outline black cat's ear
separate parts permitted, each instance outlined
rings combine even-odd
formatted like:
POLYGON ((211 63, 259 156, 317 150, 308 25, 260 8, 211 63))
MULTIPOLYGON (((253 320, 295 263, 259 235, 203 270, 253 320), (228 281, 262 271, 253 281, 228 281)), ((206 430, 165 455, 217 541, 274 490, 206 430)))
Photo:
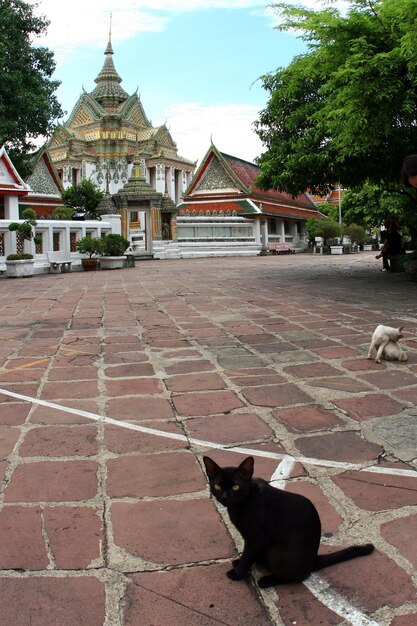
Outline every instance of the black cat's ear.
POLYGON ((208 478, 212 478, 220 471, 220 467, 209 457, 205 456, 204 455, 203 460, 208 478))
POLYGON ((244 480, 250 480, 253 474, 254 466, 254 458, 252 457, 247 457, 239 466, 239 471, 241 475, 244 480))

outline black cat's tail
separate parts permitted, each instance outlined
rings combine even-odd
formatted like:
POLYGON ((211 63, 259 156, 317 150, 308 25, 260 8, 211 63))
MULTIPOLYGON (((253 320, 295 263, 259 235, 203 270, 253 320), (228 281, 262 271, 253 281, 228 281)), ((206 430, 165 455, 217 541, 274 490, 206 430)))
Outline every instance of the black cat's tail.
POLYGON ((374 551, 374 544, 365 544, 363 545, 356 545, 331 553, 317 556, 313 571, 317 571, 329 566, 345 561, 356 558, 368 555, 374 551))

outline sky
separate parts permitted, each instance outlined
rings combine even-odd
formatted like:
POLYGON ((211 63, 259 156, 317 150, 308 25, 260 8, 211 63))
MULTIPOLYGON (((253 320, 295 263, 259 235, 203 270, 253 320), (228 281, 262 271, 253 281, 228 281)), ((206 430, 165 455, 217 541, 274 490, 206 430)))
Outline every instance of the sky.
MULTIPOLYGON (((199 162, 210 147, 211 141, 221 151, 251 162, 265 150, 253 129, 253 123, 267 103, 268 95, 262 86, 261 76, 288 65, 294 56, 305 52, 306 48, 298 33, 283 33, 277 30, 278 16, 270 7, 268 0, 116 0, 73 0, 65 4, 60 0, 29 0, 30 4, 36 5, 35 12, 44 15, 50 22, 46 35, 35 40, 35 45, 44 45, 54 52, 56 68, 53 78, 62 82, 56 93, 65 114, 61 121, 67 120, 83 89, 91 93, 105 59, 104 52, 109 38, 110 24, 114 66, 122 79, 121 85, 130 95, 137 90, 146 114, 155 127, 166 123, 182 157, 199 162)), ((298 4, 318 9, 323 8, 323 3, 317 0, 299 0, 298 4)))

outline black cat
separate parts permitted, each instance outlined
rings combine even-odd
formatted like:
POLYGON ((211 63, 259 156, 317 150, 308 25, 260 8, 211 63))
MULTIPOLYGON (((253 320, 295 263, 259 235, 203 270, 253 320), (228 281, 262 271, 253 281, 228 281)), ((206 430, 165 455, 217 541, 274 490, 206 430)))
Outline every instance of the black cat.
POLYGON ((267 568, 271 574, 261 577, 257 584, 262 588, 285 583, 300 582, 309 576, 312 572, 346 560, 370 554, 375 549, 372 544, 353 546, 325 555, 318 555, 321 533, 321 525, 318 513, 312 502, 303 496, 274 488, 263 479, 253 478, 254 457, 248 457, 237 467, 220 467, 206 455, 203 459, 209 480, 211 492, 222 505, 226 506, 231 520, 244 539, 244 547, 241 557, 233 562, 233 567, 226 575, 233 580, 243 579, 255 562, 267 568))

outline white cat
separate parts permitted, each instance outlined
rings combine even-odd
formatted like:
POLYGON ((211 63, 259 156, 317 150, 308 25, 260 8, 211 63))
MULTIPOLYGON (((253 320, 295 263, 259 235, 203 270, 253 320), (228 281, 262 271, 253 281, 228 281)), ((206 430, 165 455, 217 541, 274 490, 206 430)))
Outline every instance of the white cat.
POLYGON ((399 339, 403 337, 401 333, 404 327, 395 328, 378 324, 373 334, 367 357, 368 359, 372 359, 372 353, 375 348, 377 351, 375 361, 380 364, 382 358, 389 361, 396 360, 403 362, 409 360, 406 354, 402 349, 399 343, 399 339))

